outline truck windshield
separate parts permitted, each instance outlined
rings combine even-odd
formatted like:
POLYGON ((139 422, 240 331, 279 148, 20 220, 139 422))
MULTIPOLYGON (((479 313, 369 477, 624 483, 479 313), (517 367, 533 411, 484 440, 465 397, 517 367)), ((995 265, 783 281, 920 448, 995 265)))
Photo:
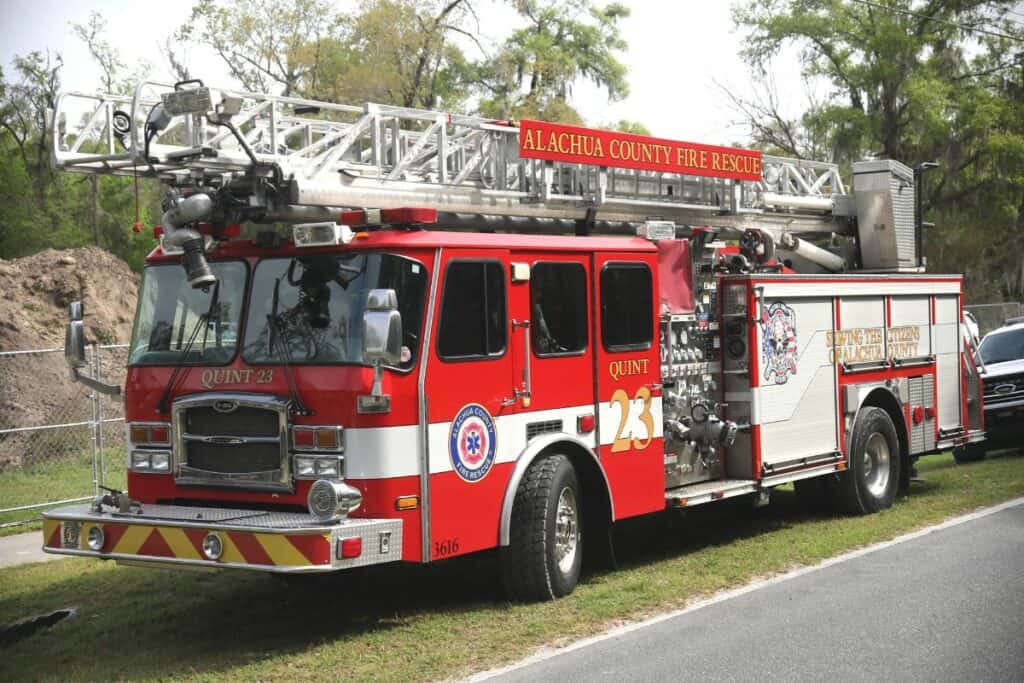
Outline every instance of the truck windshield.
POLYGON ((180 364, 213 365, 227 364, 234 356, 238 342, 239 324, 246 279, 246 264, 235 262, 211 262, 210 266, 220 285, 203 290, 195 290, 188 285, 184 269, 178 263, 149 266, 145 269, 128 359, 128 365, 175 365, 180 364), (183 354, 194 336, 187 358, 183 354))
POLYGON ((1012 360, 1024 359, 1024 328, 1010 331, 989 334, 984 338, 979 347, 978 352, 985 364, 996 363, 1012 360))
POLYGON ((341 254, 316 254, 288 259, 275 258, 262 260, 255 269, 242 356, 247 362, 261 364, 287 362, 301 364, 363 364, 362 336, 363 318, 368 292, 373 289, 393 289, 396 293, 403 326, 403 369, 414 365, 419 331, 422 322, 426 275, 425 268, 418 262, 390 254, 371 252, 341 254))

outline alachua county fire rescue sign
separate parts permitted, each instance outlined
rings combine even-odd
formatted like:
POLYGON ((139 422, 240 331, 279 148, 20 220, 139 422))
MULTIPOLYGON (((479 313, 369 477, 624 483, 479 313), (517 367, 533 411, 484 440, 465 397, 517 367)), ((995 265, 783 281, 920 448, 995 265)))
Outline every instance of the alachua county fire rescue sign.
POLYGON ((486 476, 494 462, 496 451, 496 433, 494 421, 484 407, 478 404, 468 404, 461 409, 452 422, 449 439, 449 451, 454 470, 462 480, 472 483, 482 480, 486 476))

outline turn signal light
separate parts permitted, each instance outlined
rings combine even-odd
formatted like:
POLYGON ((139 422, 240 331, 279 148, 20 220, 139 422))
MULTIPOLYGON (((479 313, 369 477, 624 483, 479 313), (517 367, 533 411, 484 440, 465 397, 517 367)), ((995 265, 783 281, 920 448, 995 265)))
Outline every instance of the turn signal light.
POLYGON ((134 423, 129 425, 129 439, 131 444, 136 445, 157 445, 166 446, 170 444, 170 425, 166 423, 134 423))
POLYGON ((416 509, 419 504, 419 498, 415 495, 408 496, 402 496, 397 498, 395 504, 396 510, 403 511, 416 509))
POLYGON ((325 426, 321 427, 305 426, 296 426, 291 429, 294 449, 300 451, 323 451, 340 452, 344 450, 343 429, 338 426, 325 426))
POLYGON ((361 537, 343 539, 339 540, 338 553, 340 559, 347 559, 360 557, 362 549, 362 541, 361 537))

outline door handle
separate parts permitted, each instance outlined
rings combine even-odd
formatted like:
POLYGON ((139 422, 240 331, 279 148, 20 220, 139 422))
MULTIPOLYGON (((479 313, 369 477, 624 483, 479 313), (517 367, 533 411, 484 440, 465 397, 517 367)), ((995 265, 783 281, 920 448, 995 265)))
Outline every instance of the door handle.
POLYGON ((523 409, 530 406, 532 394, 532 382, 530 362, 531 358, 530 336, 529 332, 530 324, 530 320, 524 320, 520 321, 513 319, 511 322, 513 330, 518 329, 524 329, 524 353, 523 380, 520 387, 514 388, 511 397, 502 400, 502 407, 508 407, 514 405, 517 401, 521 401, 523 409))

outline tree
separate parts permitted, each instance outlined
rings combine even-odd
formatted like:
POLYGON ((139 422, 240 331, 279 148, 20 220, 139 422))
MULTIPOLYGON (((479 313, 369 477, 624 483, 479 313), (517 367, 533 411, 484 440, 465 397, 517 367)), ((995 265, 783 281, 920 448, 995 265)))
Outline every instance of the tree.
POLYGON ((476 42, 471 23, 475 18, 472 2, 465 0, 364 0, 356 12, 343 18, 336 36, 325 42, 316 83, 302 89, 307 96, 339 102, 371 101, 410 107, 457 109, 464 103, 470 83, 470 62, 453 39, 457 34, 476 42))
POLYGON ((224 7, 212 0, 200 0, 194 5, 190 21, 177 31, 178 40, 199 42, 212 48, 223 60, 232 75, 249 91, 270 92, 277 90, 284 96, 292 95, 302 83, 306 89, 316 89, 319 63, 325 41, 336 28, 339 18, 326 0, 292 0, 286 3, 275 0, 233 0, 224 7))
POLYGON ((640 135, 650 136, 651 132, 642 122, 625 119, 621 119, 616 123, 603 125, 602 128, 640 135))
POLYGON ((60 71, 64 62, 58 53, 33 51, 26 56, 15 55, 13 62, 15 71, 20 77, 18 82, 4 84, 2 90, 4 97, 0 107, 0 129, 4 130, 15 144, 24 167, 33 179, 34 194, 41 207, 46 205, 47 185, 51 175, 48 162, 48 146, 52 123, 47 113, 55 107, 60 85, 60 71))
POLYGON ((927 242, 933 267, 967 272, 969 296, 1024 296, 1024 257, 1017 245, 1024 234, 1024 120, 1021 100, 1024 87, 1024 29, 1007 15, 1015 4, 1009 0, 933 0, 923 3, 906 0, 748 0, 734 7, 734 19, 747 35, 744 56, 756 73, 767 73, 771 58, 787 44, 799 48, 805 77, 825 84, 829 94, 793 122, 779 114, 778 100, 735 97, 750 122, 756 144, 780 146, 786 152, 800 155, 811 147, 826 151, 841 165, 872 154, 913 164, 938 159, 943 167, 925 186, 929 216, 939 227, 927 242))
POLYGON ((498 118, 536 118, 580 124, 582 118, 568 103, 574 84, 580 80, 589 80, 606 89, 610 101, 620 100, 628 94, 625 68, 616 55, 628 46, 619 34, 619 22, 630 14, 628 8, 616 2, 598 8, 589 0, 514 0, 516 7, 528 25, 514 31, 497 54, 478 68, 478 81, 484 92, 480 105, 482 114, 498 118))
POLYGON ((121 57, 121 52, 106 39, 106 20, 100 12, 92 11, 89 15, 89 21, 84 24, 72 24, 71 28, 75 35, 82 41, 99 68, 100 76, 99 92, 122 93, 127 89, 127 83, 124 77, 127 67, 121 57))

